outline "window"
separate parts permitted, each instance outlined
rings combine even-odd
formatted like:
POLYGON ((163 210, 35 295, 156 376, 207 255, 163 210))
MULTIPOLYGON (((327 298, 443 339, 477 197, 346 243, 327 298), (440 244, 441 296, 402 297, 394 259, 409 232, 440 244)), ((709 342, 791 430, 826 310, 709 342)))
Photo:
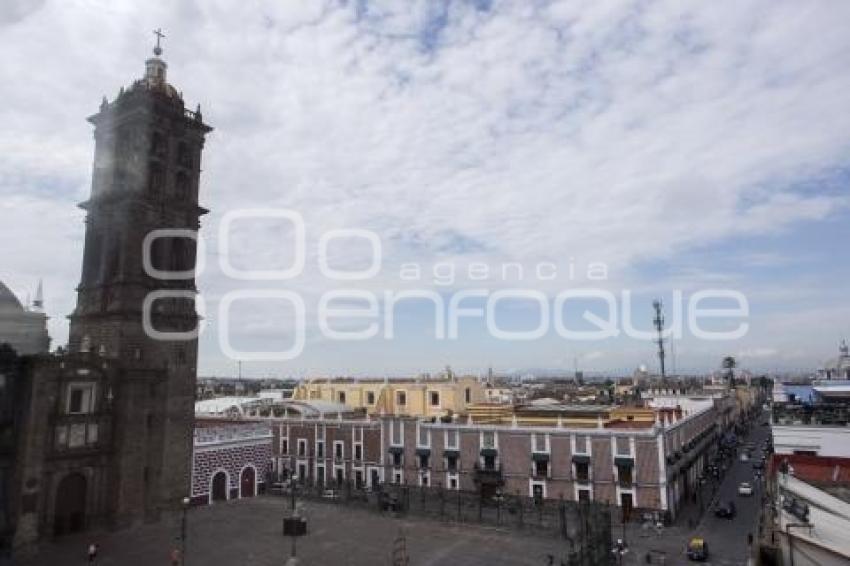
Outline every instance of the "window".
POLYGON ((345 392, 341 392, 343 391, 339 392, 338 393, 338 402, 341 404, 345 404, 346 402, 346 396, 345 392))
POLYGON ((157 132, 154 132, 151 141, 151 153, 157 156, 163 156, 167 154, 167 150, 166 141, 161 133, 157 132))
POLYGON ((400 472, 396 472, 394 475, 394 483, 397 484, 401 484, 402 482, 402 475, 400 472))
POLYGON ((192 161, 188 146, 185 142, 181 142, 178 146, 177 155, 177 164, 184 167, 190 167, 192 161))
POLYGON ((401 467, 402 463, 402 455, 399 453, 394 453, 392 454, 393 466, 396 467, 401 467))
POLYGON ((465 390, 465 401, 467 404, 471 403, 471 390, 468 386, 465 390))
POLYGON ((579 499, 580 502, 588 502, 591 500, 590 495, 590 490, 583 489, 578 491, 579 499))
POLYGON ((342 442, 334 442, 334 458, 337 460, 342 460, 344 457, 344 446, 342 442))
POLYGON ((404 391, 398 391, 396 395, 396 404, 400 406, 406 406, 406 392, 404 391))
POLYGON ((181 201, 189 201, 189 179, 187 175, 183 173, 178 173, 175 178, 174 195, 176 200, 181 201))
POLYGON ((457 471, 458 465, 458 458, 455 456, 448 456, 446 460, 447 460, 447 470, 452 472, 457 471))
POLYGON ((588 438, 585 436, 577 436, 575 443, 575 452, 578 454, 588 454, 588 438))
POLYGON ((284 454, 288 454, 289 450, 288 441, 289 440, 285 438, 281 440, 281 453, 284 454))
POLYGON ((316 446, 316 457, 319 458, 324 458, 324 441, 317 441, 316 446))
POLYGON ((429 464, 429 455, 425 454, 420 454, 419 459, 420 468, 428 468, 429 464))
POLYGON ((632 470, 631 466, 625 466, 617 465, 617 473, 620 487, 631 487, 633 480, 632 470))
POLYGON ((375 403, 375 393, 372 391, 368 391, 367 394, 367 404, 370 405, 374 405, 375 403))
POLYGON ((430 446, 430 441, 429 443, 430 438, 429 431, 423 426, 419 426, 419 438, 418 442, 419 446, 430 446))
POLYGON ((68 386, 67 409, 67 414, 86 414, 94 412, 94 402, 95 384, 71 384, 68 386))
POLYGON ((299 439, 298 442, 298 456, 301 457, 306 457, 307 449, 307 443, 306 439, 299 439))
POLYGON ((439 407, 440 405, 440 393, 437 391, 431 391, 429 396, 430 400, 430 405, 433 407, 439 407))
POLYGON ((355 461, 361 461, 362 459, 362 445, 358 444, 357 443, 354 447, 354 457, 355 461))
POLYGON ((495 448, 495 433, 492 431, 484 431, 482 434, 482 448, 495 448))
POLYGON ((154 195, 160 194, 164 182, 165 176, 162 167, 156 164, 151 164, 149 169, 148 188, 150 193, 154 195))
POLYGON ((458 430, 447 430, 446 433, 446 445, 448 448, 452 448, 456 449, 458 446, 458 430))
POLYGON ((576 479, 577 481, 585 483, 589 481, 589 465, 586 463, 575 463, 576 473, 576 479))
POLYGON ((496 469, 495 457, 490 455, 485 455, 483 461, 484 459, 484 469, 488 471, 492 471, 496 469))
POLYGON ((534 461, 534 475, 537 477, 546 477, 548 474, 548 461, 534 461))
POLYGON ((542 434, 533 434, 534 442, 534 451, 543 453, 547 452, 546 445, 546 435, 542 434))
POLYGON ((457 478, 453 477, 449 479, 449 488, 454 490, 458 489, 458 483, 457 478))

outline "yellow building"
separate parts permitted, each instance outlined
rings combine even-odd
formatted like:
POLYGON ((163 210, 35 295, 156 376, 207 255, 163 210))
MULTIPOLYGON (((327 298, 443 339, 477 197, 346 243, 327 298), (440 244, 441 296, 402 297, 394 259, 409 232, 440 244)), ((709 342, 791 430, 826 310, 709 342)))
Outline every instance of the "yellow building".
POLYGON ((293 396, 294 400, 324 400, 345 404, 353 408, 365 408, 368 414, 390 414, 423 417, 438 417, 466 413, 469 405, 483 402, 485 398, 483 385, 475 377, 429 378, 383 380, 379 379, 315 379, 303 382, 294 389, 293 396))

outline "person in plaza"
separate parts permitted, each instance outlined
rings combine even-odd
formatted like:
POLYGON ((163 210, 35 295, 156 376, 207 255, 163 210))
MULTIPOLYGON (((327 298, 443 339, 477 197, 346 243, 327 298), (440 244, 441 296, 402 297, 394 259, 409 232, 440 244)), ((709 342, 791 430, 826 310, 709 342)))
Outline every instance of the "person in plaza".
POLYGON ((173 548, 170 554, 171 566, 181 566, 181 554, 179 549, 173 548))
POLYGON ((96 543, 92 542, 88 547, 88 560, 89 564, 94 564, 96 561, 99 547, 96 543))

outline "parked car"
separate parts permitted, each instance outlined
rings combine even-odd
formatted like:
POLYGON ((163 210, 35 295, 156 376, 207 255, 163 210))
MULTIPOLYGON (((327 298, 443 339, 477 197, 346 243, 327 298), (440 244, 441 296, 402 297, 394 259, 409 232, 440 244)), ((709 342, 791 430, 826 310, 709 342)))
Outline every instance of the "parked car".
POLYGON ((753 493, 753 488, 751 484, 747 482, 742 482, 738 488, 738 492, 739 496, 751 496, 753 493))
POLYGON ((705 561, 708 557, 708 546, 705 540, 700 537, 695 537, 690 539, 687 546, 686 553, 688 559, 694 561, 705 561))
POLYGON ((734 501, 729 501, 724 504, 719 504, 715 510, 715 516, 719 518, 730 519, 734 518, 736 514, 736 507, 734 501))

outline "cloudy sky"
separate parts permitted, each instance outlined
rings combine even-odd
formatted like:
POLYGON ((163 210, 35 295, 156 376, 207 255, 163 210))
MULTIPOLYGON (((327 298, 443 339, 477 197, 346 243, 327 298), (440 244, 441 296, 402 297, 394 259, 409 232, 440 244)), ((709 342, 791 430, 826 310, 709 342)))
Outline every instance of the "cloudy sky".
MULTIPOLYGON (((652 343, 627 336, 589 341, 567 340, 552 329, 533 341, 501 340, 490 335, 485 317, 461 321, 457 340, 441 339, 430 299, 409 299, 393 308, 395 337, 386 339, 386 292, 434 293, 447 304, 462 290, 487 291, 463 306, 482 306, 500 288, 542 293, 555 320, 554 298, 561 290, 594 288, 612 293, 641 330, 650 326, 652 298, 661 297, 672 315, 677 290, 687 299, 703 289, 732 289, 747 297, 749 331, 736 340, 706 341, 685 330, 674 346, 677 371, 713 370, 725 354, 735 355, 745 367, 770 370, 816 367, 849 336, 850 146, 850 3, 838 1, 693 2, 501 1, 107 2, 11 0, 0 7, 0 44, 4 52, 0 115, 0 279, 23 297, 43 276, 54 343, 64 344, 82 257, 83 214, 75 205, 89 195, 93 144, 87 116, 142 74, 156 27, 162 27, 170 81, 213 127, 203 157, 201 203, 212 210, 203 225, 207 265, 198 282, 207 306, 199 372, 230 374, 237 364, 221 347, 223 334, 236 351, 287 350, 298 336, 293 309, 282 299, 242 299, 231 304, 228 329, 223 329, 222 299, 239 290, 296 292, 305 302, 303 351, 294 360, 245 362, 246 375, 379 374, 438 370, 447 364, 471 372, 517 368, 571 368, 617 373, 656 363, 652 343), (337 229, 367 229, 379 237, 382 255, 378 272, 365 280, 338 283, 321 274, 318 251, 322 235, 337 229), (292 210, 305 219, 304 271, 289 281, 245 282, 222 272, 223 258, 239 269, 282 269, 295 259, 291 223, 268 219, 233 221, 231 250, 225 259, 219 230, 225 213, 239 209, 292 210), (316 308, 326 293, 345 289, 374 294, 380 318, 336 321, 337 331, 377 327, 377 337, 351 343, 324 337, 316 308), (486 279, 470 277, 470 265, 488 266, 486 279), (605 264, 604 280, 587 277, 591 266, 605 264), (411 263, 422 268, 418 280, 409 276, 411 263), (622 305, 623 291, 632 293, 631 305, 622 305)), ((328 263, 339 270, 364 270, 370 263, 369 242, 348 236, 329 243, 328 263)), ((516 298, 498 303, 498 327, 520 331, 538 326, 540 304, 516 298)), ((579 329, 581 310, 600 311, 599 301, 587 300, 559 313, 579 329)), ((364 299, 337 303, 363 307, 364 299)))

